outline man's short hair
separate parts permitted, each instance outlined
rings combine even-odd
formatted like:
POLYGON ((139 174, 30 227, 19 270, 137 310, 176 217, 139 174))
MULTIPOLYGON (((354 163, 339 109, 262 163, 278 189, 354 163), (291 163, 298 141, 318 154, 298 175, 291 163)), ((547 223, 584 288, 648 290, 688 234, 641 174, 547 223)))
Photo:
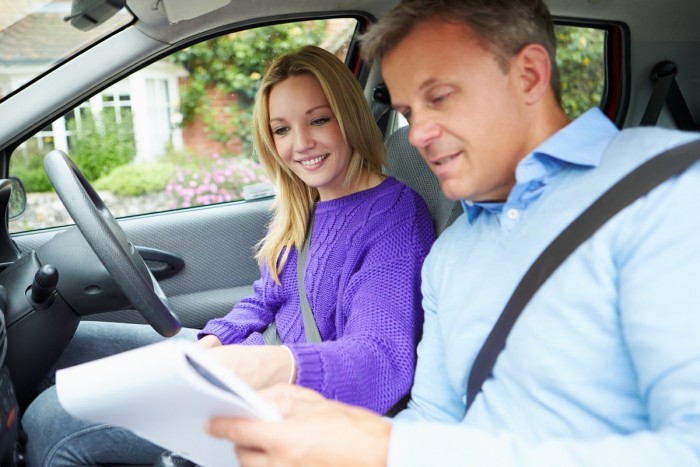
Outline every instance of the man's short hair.
POLYGON ((485 47, 493 53, 504 71, 508 70, 509 60, 527 44, 534 43, 542 45, 548 52, 552 66, 552 70, 550 84, 558 101, 561 101, 561 86, 556 61, 556 42, 553 23, 549 10, 542 0, 403 0, 368 30, 361 38, 362 58, 369 63, 381 59, 389 52, 419 24, 435 18, 454 23, 463 23, 470 27, 478 37, 482 39, 485 47))

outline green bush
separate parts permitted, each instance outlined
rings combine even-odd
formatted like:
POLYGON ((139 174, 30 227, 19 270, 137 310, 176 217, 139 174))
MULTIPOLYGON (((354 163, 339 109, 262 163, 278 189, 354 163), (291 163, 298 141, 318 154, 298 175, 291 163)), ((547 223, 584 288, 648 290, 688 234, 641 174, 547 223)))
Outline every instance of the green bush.
POLYGON ((82 112, 79 126, 74 119, 69 122, 68 129, 73 135, 69 137, 70 151, 70 156, 88 180, 92 182, 109 173, 115 168, 127 164, 132 161, 135 154, 135 145, 130 112, 122 116, 121 122, 117 122, 113 113, 103 111, 96 118, 90 111, 82 112))
POLYGON ((43 156, 36 146, 36 140, 32 139, 27 142, 28 147, 15 151, 11 156, 9 174, 18 177, 23 183, 27 192, 40 192, 53 191, 53 188, 45 172, 43 165, 43 156))
POLYGON ((138 196, 147 193, 160 191, 164 190, 168 182, 175 176, 176 168, 174 164, 166 162, 151 162, 153 163, 130 164, 115 168, 109 174, 98 179, 94 184, 95 188, 99 190, 106 190, 118 195, 125 196, 138 196))
POLYGON ((574 26, 556 26, 557 40, 557 62, 562 79, 562 104, 569 117, 574 118, 587 110, 600 104, 605 82, 605 32, 599 29, 574 26))

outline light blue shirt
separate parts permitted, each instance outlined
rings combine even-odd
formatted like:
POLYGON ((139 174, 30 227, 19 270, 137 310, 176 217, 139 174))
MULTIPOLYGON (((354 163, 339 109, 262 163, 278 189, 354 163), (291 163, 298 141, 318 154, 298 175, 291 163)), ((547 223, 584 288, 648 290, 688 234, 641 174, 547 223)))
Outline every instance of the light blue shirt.
POLYGON ((604 148, 619 131, 608 119, 604 118, 597 107, 581 115, 573 124, 566 126, 546 141, 539 147, 520 161, 516 168, 515 176, 516 182, 505 203, 491 202, 471 202, 463 200, 462 205, 467 215, 468 222, 472 224, 484 209, 498 216, 503 228, 510 229, 515 225, 513 213, 523 211, 540 196, 544 189, 555 176, 567 166, 576 165, 583 167, 597 167, 600 163, 604 148))
POLYGON ((656 189, 621 212, 578 248, 537 292, 516 323, 490 377, 465 418, 466 384, 474 359, 513 290, 530 265, 558 233, 610 186, 649 157, 696 138, 698 134, 652 128, 619 131, 596 109, 559 131, 519 164, 516 187, 501 208, 478 205, 472 224, 460 218, 438 238, 423 267, 424 333, 418 351, 418 363, 410 406, 395 419, 391 434, 389 466, 461 465, 496 466, 528 465, 585 466, 599 465, 670 466, 700 465, 700 294, 696 293, 700 278, 700 169, 696 166, 656 189))

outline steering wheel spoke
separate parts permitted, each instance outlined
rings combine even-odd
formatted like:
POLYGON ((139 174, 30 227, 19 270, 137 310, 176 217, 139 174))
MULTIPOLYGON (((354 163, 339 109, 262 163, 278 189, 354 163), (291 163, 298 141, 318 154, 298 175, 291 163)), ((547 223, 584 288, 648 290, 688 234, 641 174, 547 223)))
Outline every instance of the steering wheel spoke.
POLYGON ((131 303, 157 332, 166 337, 174 336, 182 327, 165 294, 140 255, 101 198, 72 160, 63 151, 55 150, 44 156, 44 166, 48 177, 59 197, 81 233, 98 258, 131 303))

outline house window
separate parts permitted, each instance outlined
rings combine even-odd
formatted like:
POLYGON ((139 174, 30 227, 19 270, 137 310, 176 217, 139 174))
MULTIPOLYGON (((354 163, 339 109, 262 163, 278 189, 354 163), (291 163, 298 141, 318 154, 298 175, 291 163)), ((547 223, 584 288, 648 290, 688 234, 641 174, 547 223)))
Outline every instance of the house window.
POLYGON ((104 94, 102 97, 103 106, 106 115, 115 120, 116 123, 120 123, 123 121, 131 121, 131 103, 129 94, 104 94))
POLYGON ((148 97, 146 111, 149 122, 148 133, 149 157, 141 160, 154 160, 164 152, 173 143, 172 138, 173 129, 172 125, 173 111, 171 103, 168 80, 148 78, 146 81, 146 90, 148 97))

